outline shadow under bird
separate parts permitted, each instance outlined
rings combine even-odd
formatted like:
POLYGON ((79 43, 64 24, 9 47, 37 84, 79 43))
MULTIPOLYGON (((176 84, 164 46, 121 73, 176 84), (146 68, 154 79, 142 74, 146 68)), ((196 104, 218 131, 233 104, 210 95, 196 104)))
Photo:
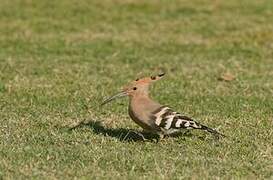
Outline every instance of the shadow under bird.
MULTIPOLYGON (((149 87, 152 83, 157 81, 161 79, 165 74, 163 73, 156 76, 147 77, 135 80, 128 85, 124 87, 122 91, 114 95, 103 101, 101 105, 108 103, 115 99, 126 96, 129 96, 129 115, 133 121, 144 129, 144 131, 159 135, 159 140, 168 135, 176 134, 186 129, 197 129, 206 131, 213 134, 217 136, 225 136, 214 129, 201 124, 195 120, 173 110, 167 106, 162 105, 157 102, 153 100, 149 97, 149 87)), ((138 134, 144 138, 142 134, 138 134)))

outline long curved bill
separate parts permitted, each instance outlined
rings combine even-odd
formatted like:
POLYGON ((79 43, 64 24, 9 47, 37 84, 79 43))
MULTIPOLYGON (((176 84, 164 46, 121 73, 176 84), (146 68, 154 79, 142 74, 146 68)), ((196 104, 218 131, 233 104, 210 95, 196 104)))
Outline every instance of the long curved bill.
POLYGON ((121 92, 120 92, 104 100, 101 104, 101 106, 102 106, 110 102, 115 99, 122 97, 127 96, 127 93, 123 91, 121 92))

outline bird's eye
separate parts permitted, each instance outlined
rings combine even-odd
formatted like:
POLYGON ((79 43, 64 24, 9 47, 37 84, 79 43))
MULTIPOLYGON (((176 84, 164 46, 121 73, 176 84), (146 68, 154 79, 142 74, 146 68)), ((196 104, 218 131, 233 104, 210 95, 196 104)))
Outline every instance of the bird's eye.
POLYGON ((133 90, 137 90, 137 87, 134 87, 133 90))
POLYGON ((140 79, 138 78, 134 81, 138 81, 140 79))
POLYGON ((154 80, 157 78, 155 76, 151 76, 151 79, 154 80))

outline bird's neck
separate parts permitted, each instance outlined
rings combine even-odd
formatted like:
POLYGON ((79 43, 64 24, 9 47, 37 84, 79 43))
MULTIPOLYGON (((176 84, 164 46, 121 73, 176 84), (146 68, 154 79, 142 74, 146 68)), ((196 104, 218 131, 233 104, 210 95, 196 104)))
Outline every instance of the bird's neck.
POLYGON ((157 103, 152 99, 150 97, 148 94, 140 94, 142 95, 138 95, 132 96, 130 97, 130 101, 129 106, 133 107, 131 108, 135 107, 139 107, 139 108, 144 110, 148 107, 152 106, 153 105, 157 103))
POLYGON ((143 99, 151 100, 150 95, 149 97, 149 93, 145 92, 140 92, 131 96, 130 97, 130 101, 137 101, 143 99))
POLYGON ((151 114, 151 112, 153 112, 161 106, 160 104, 153 100, 147 95, 149 94, 145 94, 145 95, 138 96, 134 96, 130 97, 129 110, 130 117, 134 119, 134 117, 144 117, 148 118, 151 114))

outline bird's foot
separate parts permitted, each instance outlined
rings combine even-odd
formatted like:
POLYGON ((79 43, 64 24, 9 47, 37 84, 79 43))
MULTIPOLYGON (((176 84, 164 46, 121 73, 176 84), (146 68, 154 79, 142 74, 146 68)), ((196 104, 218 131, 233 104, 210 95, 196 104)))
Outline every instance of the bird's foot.
POLYGON ((158 134, 158 138, 156 139, 156 143, 158 143, 163 139, 165 138, 165 135, 163 134, 158 134))

